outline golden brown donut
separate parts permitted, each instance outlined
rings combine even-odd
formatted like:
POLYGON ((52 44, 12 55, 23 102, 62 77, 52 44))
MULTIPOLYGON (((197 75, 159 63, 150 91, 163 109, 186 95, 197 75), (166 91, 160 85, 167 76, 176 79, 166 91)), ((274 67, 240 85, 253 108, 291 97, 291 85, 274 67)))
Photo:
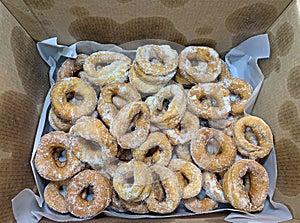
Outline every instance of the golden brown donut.
POLYGON ((149 210, 156 213, 165 214, 173 212, 178 206, 181 199, 181 196, 182 192, 180 189, 178 180, 174 172, 168 168, 167 167, 156 164, 150 167, 152 171, 157 177, 157 180, 155 177, 154 182, 159 181, 163 187, 165 192, 165 197, 163 201, 158 200, 155 191, 151 190, 151 192, 149 196, 146 200, 147 205, 149 210))
POLYGON ((191 162, 185 160, 179 159, 172 159, 168 167, 175 172, 176 172, 183 175, 187 180, 188 181, 186 185, 182 188, 182 198, 184 199, 191 198, 196 196, 200 193, 202 186, 202 177, 201 170, 195 165, 191 162))
POLYGON ((139 147, 135 149, 132 150, 132 154, 134 159, 142 161, 148 165, 157 164, 163 165, 166 166, 168 165, 171 159, 172 155, 172 147, 165 134, 164 134, 160 132, 153 132, 155 133, 150 133, 148 137, 144 143, 139 147), (150 150, 154 150, 152 154, 148 153, 152 151, 150 150))
POLYGON ((112 194, 110 184, 108 179, 96 171, 92 170, 85 170, 72 177, 67 187, 66 194, 66 199, 67 207, 70 212, 77 217, 82 218, 90 218, 95 216, 102 212, 109 204, 111 200, 112 194), (89 188, 92 188, 93 194, 92 199, 90 200, 82 196, 83 192, 89 188))
POLYGON ((60 213, 68 213, 68 210, 66 204, 65 197, 65 193, 64 188, 66 188, 69 182, 69 180, 64 180, 66 181, 59 181, 55 182, 53 181, 48 184, 45 188, 44 193, 44 199, 47 205, 52 209, 60 213))
POLYGON ((273 143, 273 137, 272 132, 270 128, 261 118, 253 116, 245 116, 236 121, 234 125, 234 137, 237 147, 238 151, 244 156, 248 157, 251 159, 255 159, 262 158, 268 155, 272 149, 273 143), (250 135, 252 131, 253 137, 247 137, 248 133, 250 135), (255 139, 251 141, 250 138, 255 139))
POLYGON ((116 138, 120 146, 125 149, 130 149, 139 147, 146 139, 148 135, 150 127, 150 114, 149 109, 146 103, 142 102, 132 102, 121 108, 116 116, 112 124, 111 131, 112 135, 116 138))
POLYGON ((69 132, 72 135, 76 137, 80 137, 79 139, 73 138, 72 145, 72 150, 75 155, 81 160, 90 164, 94 168, 98 169, 112 163, 114 161, 117 154, 117 145, 115 140, 109 132, 105 126, 100 120, 93 117, 84 116, 77 120, 75 124, 71 128, 69 132))
POLYGON ((154 95, 147 98, 145 102, 148 104, 150 110, 151 118, 151 123, 158 127, 162 129, 174 128, 182 119, 186 110, 186 96, 182 86, 180 85, 173 84, 165 87, 161 89, 154 95))
POLYGON ((71 151, 70 148, 70 135, 61 131, 54 131, 44 135, 40 140, 35 156, 35 166, 39 174, 44 178, 51 181, 61 181, 71 177, 82 169, 81 163, 71 151), (65 150, 65 159, 61 159, 62 154, 65 150))
POLYGON ((72 121, 76 120, 82 116, 91 115, 94 111, 96 106, 96 102, 97 98, 94 89, 80 79, 75 77, 71 77, 69 78, 65 78, 55 83, 55 84, 51 90, 50 97, 51 95, 51 104, 54 111, 57 116, 62 119, 72 121), (68 98, 71 97, 71 99, 68 98))
POLYGON ((117 114, 120 109, 130 102, 139 101, 141 100, 141 97, 137 90, 130 84, 124 83, 115 83, 111 84, 108 84, 104 86, 101 90, 101 91, 97 108, 99 114, 104 123, 108 126, 111 127, 114 118, 117 114))
POLYGON ((188 109, 194 114, 200 117, 206 119, 217 119, 226 118, 231 110, 229 94, 229 90, 228 90, 216 83, 205 83, 203 84, 198 84, 194 86, 189 90, 187 98, 188 98, 188 109))
POLYGON ((80 54, 75 58, 77 59, 72 59, 70 58, 66 59, 59 69, 58 72, 58 80, 65 78, 72 77, 76 77, 78 74, 83 68, 83 64, 85 60, 87 57, 88 56, 84 54, 80 54))
POLYGON ((58 117, 57 116, 54 112, 52 108, 51 108, 49 112, 48 120, 50 125, 54 130, 68 132, 72 125, 73 124, 69 121, 66 121, 62 120, 58 117))
POLYGON ((253 212, 262 210, 267 196, 269 180, 268 175, 264 167, 260 164, 254 160, 250 160, 242 159, 233 164, 230 168, 225 174, 223 181, 223 188, 226 198, 234 208, 245 211, 249 212, 253 212), (250 180, 250 188, 247 192, 243 184, 243 179, 248 173, 250 180))
POLYGON ((190 82, 195 83, 200 83, 213 82, 221 72, 221 61, 217 52, 213 49, 209 47, 199 46, 190 46, 181 51, 179 58, 179 66, 180 74, 186 79, 190 82))
POLYGON ((149 95, 157 92, 162 88, 166 85, 164 84, 156 84, 146 83, 146 82, 141 80, 137 75, 136 67, 132 66, 129 72, 129 79, 131 84, 143 95, 149 95))
POLYGON ((164 131, 170 141, 172 145, 184 144, 189 142, 191 139, 195 131, 197 131, 200 127, 200 125, 198 117, 194 115, 190 112, 186 111, 182 119, 175 128, 172 129, 168 129, 164 131))
POLYGON ((175 153, 178 158, 191 162, 193 162, 193 161, 190 154, 190 141, 189 143, 183 144, 178 144, 178 145, 174 147, 175 153))
POLYGON ((205 189, 206 195, 215 201, 222 203, 228 203, 228 202, 225 198, 225 197, 222 185, 218 180, 216 174, 217 173, 212 173, 207 171, 203 171, 202 173, 203 179, 203 189, 205 189))
POLYGON ((149 196, 151 188, 152 181, 152 177, 151 172, 148 166, 144 163, 140 161, 135 160, 131 160, 131 161, 127 163, 123 163, 119 165, 114 175, 113 182, 113 186, 118 195, 123 199, 127 201, 138 201, 145 200, 149 196))
POLYGON ((130 68, 131 64, 131 59, 123 54, 114 52, 104 51, 99 51, 94 53, 87 57, 83 66, 87 79, 91 82, 99 86, 102 86, 109 83, 121 83, 126 81, 128 77, 128 72, 130 68))
MULTIPOLYGON (((182 199, 183 205, 189 210, 193 212, 200 212, 198 213, 206 212, 212 210, 216 208, 218 204, 219 203, 207 197, 201 198, 198 197, 199 195, 186 199, 182 199)), ((186 187, 188 183, 182 174, 178 172, 176 172, 176 175, 178 179, 181 190, 182 189, 186 187)))
POLYGON ((143 45, 145 46, 138 47, 136 53, 135 61, 136 61, 140 68, 145 74, 155 76, 166 76, 175 71, 177 67, 178 63, 178 56, 177 52, 167 45, 143 45))
POLYGON ((237 78, 231 78, 231 79, 227 81, 228 86, 224 86, 230 91, 230 95, 231 109, 232 113, 236 115, 243 114, 244 114, 244 110, 247 103, 251 96, 253 91, 251 86, 245 81, 241 79, 237 78))
POLYGON ((219 130, 210 128, 205 128, 205 127, 198 130, 194 135, 191 141, 191 147, 190 145, 191 154, 192 158, 197 165, 202 169, 207 170, 213 172, 219 172, 223 171, 227 169, 234 163, 237 152, 234 144, 232 139, 227 135, 223 132, 219 130), (208 146, 213 139, 220 148, 219 151, 207 151, 211 149, 215 150, 217 148, 208 148, 208 146))

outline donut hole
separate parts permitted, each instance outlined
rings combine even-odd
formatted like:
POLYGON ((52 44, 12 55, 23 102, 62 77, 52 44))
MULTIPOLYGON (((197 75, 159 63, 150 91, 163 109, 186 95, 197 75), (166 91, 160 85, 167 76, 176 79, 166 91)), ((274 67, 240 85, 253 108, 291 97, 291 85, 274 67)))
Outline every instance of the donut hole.
POLYGON ((159 146, 155 146, 155 147, 149 149, 145 155, 146 159, 147 158, 154 156, 154 154, 155 154, 160 151, 160 147, 159 146))
POLYGON ((137 112, 136 116, 135 114, 131 121, 129 125, 126 133, 134 132, 136 129, 136 123, 138 119, 139 119, 142 114, 140 111, 138 114, 137 112))
POLYGON ((251 186, 250 179, 250 174, 251 173, 247 172, 246 173, 242 178, 243 186, 243 190, 244 188, 245 193, 249 195, 250 189, 250 184, 251 186))
POLYGON ((207 142, 206 146, 206 150, 208 154, 213 155, 217 155, 221 153, 221 147, 219 142, 214 138, 210 138, 207 142))
POLYGON ((74 91, 70 91, 72 92, 68 92, 66 95, 67 102, 73 104, 80 104, 82 102, 83 98, 83 96, 74 91))
POLYGON ((245 139, 250 143, 256 146, 259 146, 259 142, 257 137, 255 133, 253 131, 251 127, 247 126, 246 127, 244 133, 245 139))
POLYGON ((132 158, 132 153, 130 149, 125 149, 121 148, 118 144, 117 148, 118 147, 117 157, 119 160, 127 162, 131 160, 132 158))
POLYGON ((162 103, 162 111, 166 111, 164 112, 168 111, 169 107, 170 102, 171 103, 170 99, 164 99, 162 103))
POLYGON ((180 131, 182 133, 186 133, 187 131, 187 130, 184 125, 179 124, 177 128, 179 132, 180 131))
POLYGON ((187 58, 190 63, 192 67, 198 67, 207 66, 207 63, 203 60, 195 55, 189 55, 187 58))
POLYGON ((99 62, 95 64, 95 70, 98 71, 104 67, 109 65, 112 63, 108 62, 99 62))
POLYGON ((156 56, 152 56, 149 58, 149 62, 156 65, 165 65, 165 61, 161 58, 156 56))
POLYGON ((63 185, 59 186, 58 190, 59 188, 59 192, 64 198, 66 196, 66 192, 67 186, 66 185, 63 185))
POLYGON ((89 201, 93 200, 94 194, 93 187, 94 186, 90 185, 86 187, 81 191, 81 198, 84 200, 89 201))
POLYGON ((125 178, 126 185, 127 184, 131 185, 134 184, 134 178, 135 177, 132 176, 125 178))
POLYGON ((238 92, 234 90, 230 90, 230 101, 235 102, 240 102, 241 101, 241 97, 239 93, 238 95, 238 92))
POLYGON ((200 118, 199 120, 200 124, 200 126, 205 127, 210 127, 209 122, 207 119, 200 118))
POLYGON ((66 164, 67 159, 66 158, 66 154, 67 150, 63 149, 65 148, 56 147, 54 148, 53 148, 52 152, 52 156, 54 160, 56 165, 59 167, 64 167, 66 164))
POLYGON ((207 108, 208 107, 217 107, 218 105, 217 100, 212 97, 206 96, 204 97, 203 97, 199 99, 200 103, 205 104, 207 108))
POLYGON ((164 185, 163 183, 160 179, 158 175, 159 174, 153 173, 152 172, 153 180, 153 184, 155 184, 159 189, 160 190, 155 192, 157 192, 156 196, 155 196, 158 201, 161 202, 165 200, 167 195, 166 191, 163 185, 164 185))

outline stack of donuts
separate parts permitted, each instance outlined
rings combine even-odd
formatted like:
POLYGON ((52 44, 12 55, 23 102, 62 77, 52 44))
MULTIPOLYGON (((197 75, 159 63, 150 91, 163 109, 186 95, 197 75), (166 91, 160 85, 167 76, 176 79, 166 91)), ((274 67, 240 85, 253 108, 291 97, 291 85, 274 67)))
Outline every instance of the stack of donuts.
POLYGON ((35 166, 40 176, 48 181, 44 191, 44 198, 48 207, 59 213, 69 213, 80 218, 90 218, 96 216, 106 208, 111 211, 140 214, 151 213, 167 214, 175 211, 181 202, 187 211, 201 213, 216 209, 220 203, 228 203, 238 210, 253 212, 262 210, 267 196, 269 177, 260 161, 269 154, 273 145, 273 137, 270 128, 261 118, 244 114, 245 106, 252 94, 252 87, 244 80, 232 77, 226 63, 220 59, 218 53, 212 48, 200 46, 188 46, 179 54, 167 45, 146 45, 138 48, 134 60, 121 53, 101 51, 88 55, 80 55, 74 59, 67 59, 61 66, 58 72, 58 80, 51 90, 51 107, 49 111, 49 123, 54 130, 42 136, 35 155, 35 166))

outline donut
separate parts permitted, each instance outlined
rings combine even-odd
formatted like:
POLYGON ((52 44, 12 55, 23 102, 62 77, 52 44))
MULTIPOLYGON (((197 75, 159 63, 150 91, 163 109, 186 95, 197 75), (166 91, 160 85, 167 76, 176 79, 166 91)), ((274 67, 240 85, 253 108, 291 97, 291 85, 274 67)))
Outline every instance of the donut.
POLYGON ((40 176, 48 180, 53 181, 61 181, 71 177, 82 169, 82 166, 80 160, 76 158, 76 156, 71 152, 70 147, 70 135, 64 132, 60 131, 55 131, 48 133, 41 137, 35 156, 35 166, 40 176), (65 152, 65 158, 61 158, 64 152, 65 152))
POLYGON ((104 123, 108 126, 111 127, 114 118, 117 114, 120 109, 130 102, 139 101, 141 100, 141 97, 137 90, 131 85, 126 83, 115 83, 111 84, 108 84, 104 86, 101 90, 101 91, 97 108, 99 114, 104 123))
POLYGON ((155 213, 165 214, 173 212, 178 206, 180 202, 182 193, 180 189, 178 180, 174 172, 168 168, 167 167, 156 164, 152 165, 150 168, 155 176, 154 181, 154 182, 159 181, 161 184, 165 192, 165 196, 163 200, 162 201, 158 200, 155 191, 151 190, 150 194, 146 201, 149 211, 151 211, 155 213))
POLYGON ((183 175, 187 180, 188 181, 186 185, 182 188, 182 198, 184 199, 191 198, 196 196, 200 193, 202 186, 202 177, 201 170, 195 165, 191 162, 185 160, 179 159, 172 159, 168 167, 173 171, 183 175))
POLYGON ((225 173, 223 181, 223 188, 226 198, 229 202, 234 208, 248 212, 254 212, 262 210, 267 196, 269 181, 268 175, 264 167, 260 164, 254 160, 242 159, 233 164, 227 172, 225 173), (248 173, 250 180, 250 187, 249 191, 246 191, 243 184, 243 179, 248 173))
POLYGON ((164 131, 166 135, 170 141, 172 145, 175 145, 188 143, 191 139, 195 131, 199 130, 200 125, 198 117, 194 115, 188 111, 186 111, 182 119, 176 127, 172 129, 168 129, 164 131))
POLYGON ((113 182, 113 186, 118 195, 123 199, 127 201, 138 201, 145 200, 149 195, 151 190, 152 178, 151 172, 148 166, 144 163, 140 161, 135 160, 131 160, 131 161, 127 163, 123 163, 119 165, 114 175, 113 182))
POLYGON ((137 48, 135 60, 138 65, 143 72, 148 75, 157 76, 166 76, 173 72, 175 76, 175 72, 177 68, 178 62, 178 56, 177 52, 167 45, 145 45, 137 48))
POLYGON ((207 196, 209 197, 215 201, 222 203, 228 203, 228 202, 225 198, 225 197, 222 185, 218 180, 216 174, 217 173, 212 173, 207 171, 203 171, 202 175, 203 177, 203 188, 205 191, 207 196))
POLYGON ((61 131, 68 132, 72 124, 70 121, 66 121, 62 120, 58 117, 57 116, 54 112, 52 108, 51 108, 49 112, 48 119, 50 125, 53 129, 57 131, 61 131))
POLYGON ((237 152, 234 144, 232 138, 227 135, 223 132, 219 130, 211 128, 205 128, 205 127, 198 130, 194 135, 191 141, 191 147, 190 145, 191 154, 193 161, 202 169, 207 170, 213 172, 219 172, 223 171, 227 169, 234 163, 237 152), (213 143, 217 144, 209 147, 213 143), (219 146, 219 149, 215 148, 219 146), (215 151, 217 149, 220 151, 215 151))
POLYGON ((112 201, 111 203, 111 207, 115 210, 119 212, 124 212, 128 211, 137 214, 145 214, 149 212, 147 205, 145 202, 146 201, 137 201, 135 202, 131 201, 127 201, 119 197, 117 193, 114 191, 112 201))
POLYGON ((221 72, 221 61, 217 52, 213 49, 209 47, 199 46, 190 46, 182 50, 179 56, 179 70, 181 75, 190 82, 195 83, 202 83, 213 82, 218 76, 221 72))
POLYGON ((226 63, 226 61, 225 63, 222 59, 221 61, 221 73, 219 74, 217 78, 217 82, 221 82, 222 84, 222 82, 226 84, 226 82, 231 80, 232 78, 232 76, 230 72, 226 63))
POLYGON ((66 190, 66 202, 68 210, 75 216, 81 218, 91 218, 97 215, 103 211, 109 204, 111 200, 112 194, 110 184, 108 179, 94 170, 84 170, 75 176, 71 178, 66 190), (84 191, 89 189, 93 190, 92 191, 92 197, 91 201, 88 197, 82 195, 84 191))
POLYGON ((128 77, 128 72, 130 68, 131 64, 131 59, 123 54, 114 52, 103 51, 99 51, 92 54, 86 58, 83 66, 84 72, 85 70, 86 77, 89 81, 99 86, 102 86, 109 83, 121 83, 126 81, 128 77))
POLYGON ((247 103, 251 96, 253 91, 251 86, 245 81, 241 79, 237 78, 232 78, 228 81, 227 82, 228 86, 227 87, 225 83, 225 87, 230 91, 230 95, 231 111, 233 114, 238 115, 244 114, 244 110, 247 103))
POLYGON ((83 65, 85 58, 86 60, 87 55, 83 54, 79 54, 76 58, 77 59, 72 59, 70 58, 66 59, 59 69, 57 74, 58 78, 58 80, 65 78, 78 76, 78 73, 83 69, 83 65))
POLYGON ((246 116, 239 119, 235 122, 233 130, 234 134, 234 138, 237 146, 238 151, 244 156, 248 157, 251 159, 255 159, 262 158, 268 155, 272 149, 273 143, 273 137, 272 132, 270 128, 261 118, 253 116, 246 116))
POLYGON ((172 151, 173 149, 165 134, 164 134, 160 132, 153 132, 155 133, 150 133, 148 137, 144 143, 139 147, 132 150, 132 154, 133 158, 137 160, 142 161, 148 165, 157 164, 164 165, 162 166, 167 166, 169 163, 171 159, 172 155, 172 151))
POLYGON ((64 120, 74 121, 82 116, 91 115, 94 111, 96 106, 96 102, 97 98, 94 89, 80 79, 75 77, 71 77, 69 78, 65 78, 55 83, 51 90, 50 95, 51 105, 56 115, 60 118, 64 120))
POLYGON ((188 108, 191 112, 201 118, 208 119, 219 119, 226 118, 231 110, 229 94, 230 94, 229 90, 228 90, 221 86, 216 83, 206 83, 202 84, 198 84, 192 87, 189 91, 187 96, 188 108))
POLYGON ((218 202, 217 202, 212 199, 206 197, 202 199, 201 199, 197 197, 192 197, 194 198, 183 199, 183 203, 185 207, 186 208, 191 211, 196 213, 200 213, 207 212, 214 209, 218 206, 218 202))
POLYGON ((143 95, 149 95, 153 94, 157 92, 162 88, 166 85, 164 84, 156 84, 146 83, 146 82, 141 80, 137 75, 136 67, 132 66, 129 72, 129 79, 131 84, 143 95))
POLYGON ((44 198, 45 202, 51 209, 60 213, 68 213, 68 211, 65 200, 65 190, 69 182, 69 180, 64 180, 66 181, 59 181, 55 182, 53 181, 48 184, 45 188, 44 193, 44 198))
POLYGON ((103 167, 110 164, 114 161, 117 154, 117 145, 115 140, 101 121, 93 117, 84 116, 77 120, 75 124, 71 128, 69 132, 72 136, 75 136, 72 142, 72 151, 82 162, 86 162, 96 169, 103 167))
POLYGON ((177 157, 184 160, 191 162, 193 162, 193 161, 190 154, 190 143, 185 143, 187 144, 179 144, 176 146, 174 146, 174 150, 177 157))
POLYGON ((161 89, 154 95, 147 98, 145 102, 148 104, 150 111, 151 119, 151 123, 160 128, 163 129, 175 128, 183 117, 186 110, 186 96, 182 86, 173 84, 165 87, 161 89))
POLYGON ((165 85, 172 79, 176 72, 176 69, 168 74, 164 76, 165 75, 159 75, 145 74, 135 60, 133 63, 133 66, 135 70, 136 77, 141 80, 141 81, 151 85, 165 85))
MULTIPOLYGON (((189 210, 193 212, 197 212, 199 213, 206 212, 212 210, 216 208, 218 204, 219 203, 207 197, 201 198, 200 197, 200 192, 199 195, 197 195, 193 197, 185 199, 182 199, 183 205, 189 210)), ((180 172, 176 172, 177 180, 178 178, 179 184, 181 189, 185 188, 188 184, 184 177, 180 172)), ((202 186, 202 181, 201 183, 201 188, 202 186)))
POLYGON ((115 117, 112 124, 111 131, 112 135, 116 138, 118 142, 121 147, 127 149, 131 149, 139 147, 146 139, 148 135, 150 127, 150 112, 148 107, 146 103, 142 102, 131 102, 120 109, 118 113, 115 117))

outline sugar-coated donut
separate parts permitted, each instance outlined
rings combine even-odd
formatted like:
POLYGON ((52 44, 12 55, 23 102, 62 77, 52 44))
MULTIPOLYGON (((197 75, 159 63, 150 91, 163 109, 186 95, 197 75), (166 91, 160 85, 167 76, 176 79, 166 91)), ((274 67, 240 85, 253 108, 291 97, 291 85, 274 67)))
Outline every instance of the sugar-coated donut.
MULTIPOLYGON (((213 172, 220 172, 225 170, 229 168, 234 162, 236 157, 237 151, 232 139, 227 135, 223 132, 219 130, 211 128, 205 128, 205 127, 198 130, 194 135, 191 141, 191 145, 190 149, 192 158, 197 165, 202 169, 207 170, 213 172), (207 148, 209 143, 212 139, 216 141, 220 148, 218 152, 212 151, 208 151, 210 148, 207 148)), ((212 148, 214 150, 219 148, 212 148)))
POLYGON ((245 116, 236 121, 233 128, 234 136, 238 151, 244 156, 248 157, 251 159, 255 159, 262 158, 268 155, 272 149, 273 143, 273 137, 272 132, 270 128, 261 118, 253 116, 245 116), (251 134, 251 130, 253 133, 253 137, 248 137, 247 136, 251 134), (248 130, 250 130, 249 132, 248 134, 248 130), (252 142, 251 138, 253 138, 252 142))
POLYGON ((260 164, 254 160, 250 160, 242 159, 233 164, 227 172, 225 173, 223 181, 223 188, 226 198, 234 208, 245 211, 249 212, 253 212, 262 210, 267 196, 269 181, 268 175, 264 167, 260 164), (243 178, 248 173, 250 180, 250 187, 249 191, 246 191, 243 182, 243 178))
POLYGON ((114 52, 104 51, 99 51, 94 53, 87 57, 83 66, 87 79, 91 82, 99 86, 102 86, 109 83, 118 83, 125 82, 128 77, 128 72, 130 68, 131 64, 131 59, 123 54, 114 52))
POLYGON ((226 118, 231 110, 229 94, 230 94, 229 90, 228 90, 216 83, 206 83, 202 84, 198 84, 194 86, 189 90, 187 98, 188 98, 188 109, 193 113, 201 118, 208 119, 217 119, 226 118))
POLYGON ((222 185, 218 180, 216 174, 217 173, 212 173, 207 171, 203 171, 202 175, 203 177, 203 189, 205 189, 206 195, 215 201, 222 203, 228 203, 228 202, 225 198, 225 197, 222 185))
POLYGON ((84 170, 79 173, 71 179, 67 187, 66 194, 66 201, 67 207, 70 212, 77 217, 82 218, 90 218, 95 216, 102 212, 109 204, 111 200, 112 194, 110 184, 108 179, 96 171, 94 170, 84 170), (91 200, 89 200, 83 196, 83 192, 88 188, 92 188, 93 195, 91 200))
POLYGON ((54 131, 44 135, 40 140, 35 156, 35 166, 39 174, 44 178, 51 181, 61 181, 67 179, 71 177, 82 169, 82 165, 79 159, 77 159, 75 155, 71 152, 70 147, 70 135, 64 132, 60 131, 54 131), (65 160, 60 159, 60 157, 65 150, 65 160))
POLYGON ((73 121, 81 117, 81 116, 90 115, 94 112, 96 105, 96 99, 97 101, 96 93, 93 88, 80 79, 75 77, 71 77, 69 78, 65 78, 55 83, 55 84, 51 90, 50 94, 51 104, 54 111, 57 116, 62 119, 65 120, 73 121))
POLYGON ((52 108, 51 108, 49 112, 48 119, 50 125, 53 129, 57 131, 61 131, 68 132, 72 125, 72 122, 63 120, 58 117, 57 116, 54 112, 52 108))
POLYGON ((129 149, 136 148, 140 146, 147 138, 149 132, 150 126, 150 113, 149 108, 147 104, 143 102, 132 102, 121 108, 116 116, 112 124, 111 131, 112 135, 117 138, 118 143, 122 148, 129 149))
POLYGON ((113 182, 113 186, 118 195, 123 199, 127 201, 138 201, 145 200, 149 195, 151 190, 152 178, 151 172, 148 166, 144 163, 140 161, 135 160, 131 160, 131 161, 127 163, 123 163, 119 165, 114 175, 113 182))
POLYGON ((165 134, 164 134, 160 132, 153 132, 155 133, 150 133, 148 137, 144 143, 140 146, 139 147, 132 150, 132 154, 134 159, 142 161, 148 165, 157 164, 163 165, 166 166, 168 165, 171 159, 172 155, 172 147, 165 134), (155 149, 154 153, 147 156, 147 155, 151 149, 155 149))
POLYGON ((84 54, 80 54, 75 58, 77 59, 72 59, 70 58, 66 59, 59 69, 57 75, 58 73, 58 80, 65 78, 77 76, 79 72, 83 69, 83 64, 85 60, 87 57, 88 56, 84 54))
POLYGON ((198 117, 194 115, 190 112, 186 111, 182 119, 175 128, 171 129, 168 129, 164 131, 170 141, 172 145, 184 144, 189 142, 191 139, 195 131, 199 130, 200 125, 198 117))
POLYGON ((174 84, 165 87, 161 89, 154 95, 147 98, 145 102, 148 104, 150 110, 151 118, 151 123, 158 127, 162 129, 174 128, 182 119, 186 110, 186 96, 182 86, 174 84))
POLYGON ((117 145, 115 140, 103 123, 100 120, 93 117, 84 116, 77 120, 75 124, 71 128, 69 133, 74 136, 82 138, 80 139, 74 139, 72 143, 72 150, 75 155, 84 162, 88 163, 93 167, 97 169, 113 163, 117 154, 117 145))
POLYGON ((155 191, 151 190, 151 192, 149 196, 146 200, 147 205, 149 210, 156 213, 165 214, 173 212, 178 206, 181 199, 181 196, 182 192, 179 186, 179 183, 177 178, 174 172, 168 168, 167 167, 156 164, 152 166, 150 166, 150 167, 153 173, 156 177, 154 178, 154 182, 159 180, 164 189, 165 193, 165 197, 163 201, 158 200, 155 191))
POLYGON ((175 172, 176 172, 183 175, 187 180, 188 181, 186 185, 182 188, 182 198, 184 199, 191 198, 196 196, 200 193, 202 186, 202 176, 201 171, 196 165, 191 162, 185 160, 179 159, 172 159, 168 167, 175 172))
POLYGON ((217 52, 213 49, 209 47, 199 46, 190 46, 181 51, 179 58, 179 70, 181 75, 189 81, 193 83, 200 83, 213 82, 221 72, 221 61, 217 52))
POLYGON ((53 181, 48 184, 45 188, 44 193, 44 198, 45 202, 51 209, 60 213, 67 213, 69 212, 66 205, 65 196, 65 192, 64 190, 67 186, 69 182, 69 180, 64 180, 66 181, 53 181))
POLYGON ((97 108, 99 114, 104 123, 108 126, 111 127, 114 118, 117 114, 119 110, 127 104, 134 101, 140 101, 141 97, 137 90, 131 84, 123 83, 115 83, 111 84, 108 84, 104 86, 101 90, 101 91, 97 108))

